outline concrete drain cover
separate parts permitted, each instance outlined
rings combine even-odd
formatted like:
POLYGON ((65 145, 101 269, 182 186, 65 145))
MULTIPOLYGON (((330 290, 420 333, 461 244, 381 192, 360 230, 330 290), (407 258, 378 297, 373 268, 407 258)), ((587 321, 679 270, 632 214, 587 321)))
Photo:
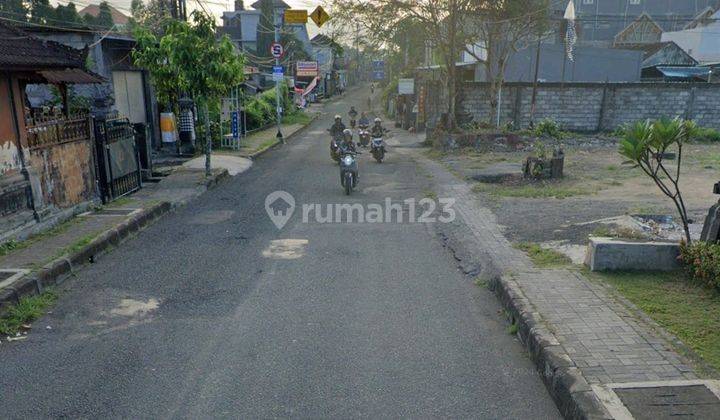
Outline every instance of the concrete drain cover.
POLYGON ((703 419, 720 419, 720 381, 701 380, 653 382, 612 384, 601 386, 592 387, 615 419, 657 420, 682 418, 703 419))
POLYGON ((22 277, 28 273, 29 273, 29 270, 21 269, 0 269, 0 289, 10 286, 14 282, 22 277))

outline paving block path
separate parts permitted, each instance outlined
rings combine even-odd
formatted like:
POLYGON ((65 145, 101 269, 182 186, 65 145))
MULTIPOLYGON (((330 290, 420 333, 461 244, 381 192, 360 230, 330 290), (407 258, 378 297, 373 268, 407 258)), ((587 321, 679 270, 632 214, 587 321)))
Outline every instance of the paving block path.
MULTIPOLYGON (((693 371, 671 347, 667 340, 634 315, 631 310, 612 296, 605 288, 586 279, 577 271, 561 269, 547 270, 535 269, 527 256, 513 247, 503 234, 494 214, 471 189, 469 184, 457 178, 441 164, 407 148, 397 148, 402 153, 409 153, 430 173, 437 184, 438 196, 455 198, 455 209, 472 233, 474 248, 485 255, 497 270, 512 277, 548 329, 555 337, 589 384, 600 384, 665 380, 696 379, 693 371)), ((400 132, 392 143, 405 144, 416 143, 422 140, 413 134, 400 132)))

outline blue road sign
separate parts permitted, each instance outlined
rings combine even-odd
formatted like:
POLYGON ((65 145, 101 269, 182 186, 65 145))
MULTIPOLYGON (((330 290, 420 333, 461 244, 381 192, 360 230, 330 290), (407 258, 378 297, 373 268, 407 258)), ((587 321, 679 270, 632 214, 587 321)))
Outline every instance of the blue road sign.
POLYGON ((238 139, 239 137, 239 120, 238 116, 239 112, 237 111, 233 111, 231 115, 231 127, 232 135, 234 139, 238 139))
POLYGON ((385 79, 384 67, 385 63, 384 60, 373 60, 372 63, 372 70, 373 80, 381 80, 385 79))
POLYGON ((273 80, 276 81, 282 81, 284 76, 283 71, 283 67, 281 66, 273 66, 273 80))

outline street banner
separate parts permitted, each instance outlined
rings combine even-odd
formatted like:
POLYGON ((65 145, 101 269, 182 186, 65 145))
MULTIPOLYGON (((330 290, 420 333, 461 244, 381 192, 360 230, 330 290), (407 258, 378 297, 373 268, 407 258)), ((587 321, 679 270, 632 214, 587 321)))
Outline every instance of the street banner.
POLYGON ((299 61, 296 65, 296 76, 301 77, 316 77, 318 74, 318 65, 317 61, 299 61))
POLYGON ((286 9, 284 12, 284 22, 287 24, 306 24, 308 19, 308 11, 304 9, 286 9))
POLYGON ((176 121, 174 113, 170 112, 164 112, 160 114, 160 118, 161 138, 163 143, 170 143, 178 141, 178 136, 176 128, 176 121))
POLYGON ((311 92, 317 85, 319 78, 317 77, 313 79, 313 80, 305 89, 302 94, 304 96, 305 96, 311 92))

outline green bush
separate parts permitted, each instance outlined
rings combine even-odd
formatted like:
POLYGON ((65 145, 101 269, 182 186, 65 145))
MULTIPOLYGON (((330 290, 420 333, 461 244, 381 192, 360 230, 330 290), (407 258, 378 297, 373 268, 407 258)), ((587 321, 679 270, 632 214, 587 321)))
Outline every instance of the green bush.
POLYGON ((534 134, 539 137, 548 137, 556 139, 560 139, 564 137, 564 132, 560 128, 558 124, 554 120, 550 119, 544 119, 539 122, 536 126, 534 130, 534 134))
MULTIPOLYGON (((263 126, 273 121, 276 116, 276 96, 275 87, 251 98, 245 101, 245 108, 248 128, 252 130, 263 126)), ((286 116, 294 114, 296 110, 293 102, 286 87, 281 86, 282 99, 281 99, 286 116)))
POLYGON ((694 133, 693 140, 704 142, 720 142, 720 131, 712 128, 706 128, 698 127, 694 133))
POLYGON ((697 241, 690 244, 682 243, 680 247, 680 257, 691 277, 705 285, 720 291, 720 244, 697 241))

